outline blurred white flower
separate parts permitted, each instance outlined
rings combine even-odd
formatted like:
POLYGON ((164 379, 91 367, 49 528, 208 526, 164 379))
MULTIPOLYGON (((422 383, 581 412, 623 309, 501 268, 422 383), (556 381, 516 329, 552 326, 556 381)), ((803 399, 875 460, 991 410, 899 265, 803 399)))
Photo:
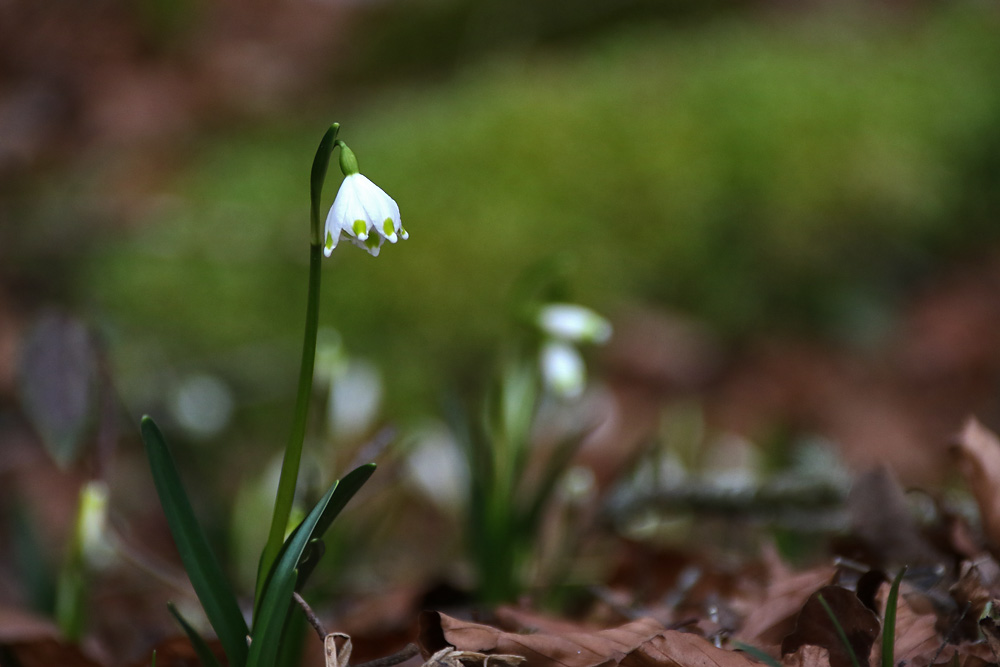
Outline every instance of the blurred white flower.
POLYGON ((345 239, 369 252, 373 256, 377 256, 384 242, 396 243, 400 238, 407 239, 409 233, 402 227, 398 205, 392 198, 365 176, 358 172, 345 176, 326 220, 324 239, 324 254, 329 257, 340 240, 345 239))
POLYGON ((359 358, 340 363, 332 378, 327 411, 329 424, 334 435, 341 438, 354 438, 364 435, 375 421, 378 416, 383 394, 383 383, 378 368, 371 363, 359 358))
POLYGON ((170 407, 174 417, 193 439, 206 441, 219 434, 229 425, 235 409, 235 399, 229 386, 220 378, 207 374, 196 374, 183 379, 174 390, 174 395, 170 407))
POLYGON ((538 326, 547 334, 555 338, 570 342, 603 344, 609 339, 612 333, 612 328, 608 320, 588 308, 576 304, 562 303, 553 303, 545 306, 539 311, 538 320, 538 326))
POLYGON ((554 340, 543 343, 540 352, 540 366, 542 378, 546 388, 559 398, 568 399, 578 398, 582 394, 585 387, 586 375, 584 362, 579 352, 569 343, 554 340))
POLYGON ((456 512, 466 505, 470 471, 466 460, 463 456, 461 446, 457 443, 449 430, 442 424, 428 424, 417 431, 415 445, 406 458, 405 473, 408 479, 426 496, 443 509, 456 512))
POLYGON ((88 565, 92 567, 103 567, 112 561, 114 552, 107 529, 109 489, 105 482, 92 479, 81 488, 76 528, 82 554, 88 565))

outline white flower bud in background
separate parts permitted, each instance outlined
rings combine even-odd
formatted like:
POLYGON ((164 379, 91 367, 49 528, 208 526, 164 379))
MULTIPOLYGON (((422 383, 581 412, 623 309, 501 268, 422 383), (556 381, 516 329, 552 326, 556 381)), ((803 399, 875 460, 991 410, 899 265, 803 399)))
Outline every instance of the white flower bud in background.
POLYGON ((101 567, 110 562, 113 556, 113 552, 107 532, 107 523, 109 492, 107 484, 98 480, 93 480, 86 483, 81 490, 76 529, 82 555, 85 563, 91 567, 101 567))
POLYGON ((383 384, 380 372, 374 364, 360 359, 351 359, 342 365, 332 378, 328 406, 328 420, 334 435, 341 438, 353 438, 363 436, 371 427, 378 416, 381 407, 383 392, 383 384))
POLYGON ((415 445, 407 456, 405 464, 405 474, 409 481, 426 496, 442 509, 451 512, 459 513, 467 502, 470 471, 461 448, 449 430, 442 424, 431 423, 417 432, 415 445))
POLYGON ((612 333, 612 328, 608 320, 588 308, 579 305, 566 303, 555 303, 544 306, 540 311, 538 317, 538 326, 548 335, 568 342, 604 344, 609 339, 612 333))
POLYGON ((551 393, 560 398, 567 399, 574 399, 582 395, 586 381, 586 374, 584 362, 579 352, 569 343, 558 341, 548 341, 543 344, 540 351, 540 367, 542 379, 545 386, 551 393))

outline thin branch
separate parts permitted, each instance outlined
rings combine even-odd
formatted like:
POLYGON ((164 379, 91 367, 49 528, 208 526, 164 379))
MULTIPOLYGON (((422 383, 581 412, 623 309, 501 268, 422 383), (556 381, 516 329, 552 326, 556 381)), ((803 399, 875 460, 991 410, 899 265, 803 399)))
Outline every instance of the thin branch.
POLYGON ((298 592, 293 592, 294 599, 303 611, 308 621, 316 632, 321 642, 324 642, 328 634, 320 621, 306 601, 302 598, 298 592))

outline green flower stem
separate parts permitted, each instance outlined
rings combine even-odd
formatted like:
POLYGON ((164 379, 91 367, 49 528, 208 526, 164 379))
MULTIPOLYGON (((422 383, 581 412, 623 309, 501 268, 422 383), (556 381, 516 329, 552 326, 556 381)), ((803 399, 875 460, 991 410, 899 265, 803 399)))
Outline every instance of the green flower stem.
POLYGON ((331 155, 337 142, 336 138, 339 131, 339 124, 334 122, 324 135, 317 150, 312 167, 310 184, 311 204, 310 216, 311 228, 311 245, 321 247, 325 244, 322 221, 320 217, 322 191, 331 155))
POLYGON ((300 466, 313 379, 318 325, 322 251, 322 238, 319 212, 321 204, 322 190, 330 157, 334 148, 339 125, 335 123, 327 130, 317 150, 311 173, 311 202, 310 221, 311 225, 310 262, 306 320, 294 419, 291 433, 285 450, 268 538, 261 556, 257 579, 255 600, 259 601, 266 578, 281 549, 291 512, 300 466))

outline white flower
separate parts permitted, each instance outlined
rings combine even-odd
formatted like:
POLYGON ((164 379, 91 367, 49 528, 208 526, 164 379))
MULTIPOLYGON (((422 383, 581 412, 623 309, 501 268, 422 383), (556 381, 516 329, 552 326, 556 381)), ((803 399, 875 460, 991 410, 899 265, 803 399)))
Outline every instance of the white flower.
POLYGON ((558 339, 571 342, 604 344, 609 339, 612 333, 612 328, 609 322, 595 312, 580 305, 564 303, 554 303, 546 306, 541 309, 538 316, 538 326, 547 334, 558 339))
POLYGON ((369 252, 373 256, 377 256, 384 241, 395 243, 401 238, 407 240, 408 234, 401 224, 399 209, 395 201, 380 188, 359 172, 345 176, 326 220, 324 239, 324 255, 330 256, 340 240, 345 239, 369 252))
POLYGON ((550 341, 543 344, 540 353, 540 365, 543 382, 550 391, 557 396, 564 399, 570 399, 577 398, 582 394, 585 387, 585 366, 582 358, 576 348, 568 343, 559 341, 550 341))

